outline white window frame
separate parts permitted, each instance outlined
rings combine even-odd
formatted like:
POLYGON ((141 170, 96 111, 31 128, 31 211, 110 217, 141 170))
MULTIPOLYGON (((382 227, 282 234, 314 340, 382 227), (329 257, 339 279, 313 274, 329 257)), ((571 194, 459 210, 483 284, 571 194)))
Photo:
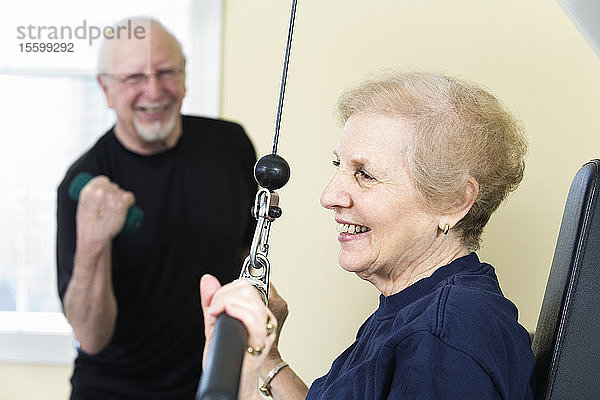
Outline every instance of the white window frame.
MULTIPOLYGON (((193 0, 191 13, 193 20, 199 22, 192 24, 191 33, 194 39, 191 48, 187 50, 186 83, 188 88, 187 95, 182 108, 182 113, 218 117, 220 112, 220 88, 222 64, 222 38, 223 0, 193 0)), ((72 363, 76 355, 76 344, 71 327, 62 313, 52 312, 12 312, 2 311, 0 315, 0 363, 14 363, 68 365, 72 363)))

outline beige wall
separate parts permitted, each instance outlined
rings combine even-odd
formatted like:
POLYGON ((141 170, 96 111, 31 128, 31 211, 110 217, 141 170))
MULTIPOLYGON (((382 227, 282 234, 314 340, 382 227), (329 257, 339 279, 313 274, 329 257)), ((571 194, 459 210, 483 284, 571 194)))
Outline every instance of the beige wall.
MULTIPOLYGON (((333 358, 352 341, 358 326, 378 303, 377 294, 367 283, 341 270, 336 261, 337 243, 332 214, 318 206, 320 192, 333 172, 330 156, 340 131, 332 116, 333 106, 342 88, 385 68, 442 70, 482 83, 498 95, 522 118, 530 143, 527 172, 521 187, 496 213, 486 231, 480 257, 496 266, 504 293, 518 305, 522 322, 530 331, 535 328, 567 192, 573 174, 587 160, 600 156, 600 62, 554 0, 512 0, 492 1, 470 0, 360 0, 299 0, 279 152, 292 164, 292 179, 280 192, 284 216, 273 224, 270 255, 274 280, 291 307, 282 342, 283 355, 308 383, 327 371, 333 358)), ((259 156, 270 152, 290 1, 281 0, 226 0, 222 115, 242 122, 255 142, 259 156)))
POLYGON ((0 400, 67 400, 70 393, 70 385, 69 381, 71 372, 71 366, 36 366, 17 364, 0 364, 0 400))
MULTIPOLYGON (((521 117, 531 142, 526 177, 520 189, 503 205, 490 222, 480 256, 495 265, 505 294, 519 306, 522 323, 531 331, 535 327, 566 195, 572 176, 584 161, 600 156, 600 62, 555 1, 543 0, 420 0, 299 0, 296 27, 279 151, 292 165, 292 180, 280 192, 284 216, 273 224, 270 255, 274 280, 291 307, 281 346, 284 356, 308 383, 327 371, 333 358, 352 341, 358 326, 378 304, 377 292, 358 278, 341 270, 336 261, 337 244, 332 214, 318 206, 319 194, 333 171, 330 157, 340 131, 332 116, 333 105, 342 88, 384 68, 441 70, 480 82, 496 93, 521 117)), ((253 139, 260 156, 270 152, 290 1, 284 0, 225 0, 224 56, 222 116, 242 122, 253 139)), ((64 399, 68 390, 69 367, 36 367, 0 365, 0 399, 64 399)))

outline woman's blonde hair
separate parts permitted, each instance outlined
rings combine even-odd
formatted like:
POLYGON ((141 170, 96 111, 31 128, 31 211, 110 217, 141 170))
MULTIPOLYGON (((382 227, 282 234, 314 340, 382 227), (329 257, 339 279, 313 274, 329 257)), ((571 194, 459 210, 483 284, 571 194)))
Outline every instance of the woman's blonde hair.
POLYGON ((415 184, 422 196, 425 205, 439 212, 451 211, 455 206, 463 203, 467 181, 472 177, 479 183, 479 193, 469 212, 453 229, 460 234, 464 245, 473 251, 479 248, 482 230, 493 213, 508 193, 516 189, 523 177, 527 144, 520 124, 508 109, 496 97, 480 86, 467 81, 441 74, 426 72, 392 73, 366 81, 342 94, 337 105, 339 119, 343 124, 354 113, 369 113, 406 119, 413 128, 413 136, 406 154, 406 161, 415 184))

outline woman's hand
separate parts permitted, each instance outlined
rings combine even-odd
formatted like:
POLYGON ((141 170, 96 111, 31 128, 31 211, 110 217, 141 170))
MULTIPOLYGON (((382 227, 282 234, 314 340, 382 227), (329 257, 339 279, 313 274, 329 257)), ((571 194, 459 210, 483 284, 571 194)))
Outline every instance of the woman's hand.
POLYGON ((205 362, 210 346, 217 316, 224 312, 230 316, 239 320, 243 323, 248 333, 248 346, 249 350, 244 357, 240 382, 239 393, 239 399, 248 399, 255 398, 258 394, 258 379, 262 365, 266 360, 277 337, 271 329, 270 333, 267 328, 267 323, 273 324, 276 332, 278 323, 273 313, 263 302, 258 292, 249 282, 242 280, 237 280, 222 287, 219 282, 214 276, 204 275, 200 282, 201 303, 204 316, 205 332, 206 338, 203 363, 205 362))
POLYGON ((269 308, 274 314, 277 321, 276 336, 274 343, 269 354, 269 358, 276 361, 276 363, 282 360, 278 349, 278 345, 279 339, 283 324, 287 318, 289 312, 287 302, 281 297, 273 284, 270 284, 269 293, 269 308))

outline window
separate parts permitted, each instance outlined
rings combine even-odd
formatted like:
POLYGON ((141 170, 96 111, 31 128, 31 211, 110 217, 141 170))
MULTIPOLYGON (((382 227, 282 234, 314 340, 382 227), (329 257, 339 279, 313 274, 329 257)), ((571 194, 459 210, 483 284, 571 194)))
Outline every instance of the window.
POLYGON ((181 42, 187 57, 187 95, 182 112, 214 116, 218 115, 219 93, 222 0, 135 1, 107 0, 100 3, 70 1, 40 2, 34 8, 30 3, 14 2, 5 7, 0 17, 0 39, 5 50, 0 62, 0 105, 3 111, 0 153, 0 185, 3 194, 0 198, 0 361, 41 362, 70 362, 74 354, 71 328, 62 314, 56 288, 55 239, 56 189, 68 166, 105 131, 114 123, 114 115, 106 108, 105 99, 95 79, 96 56, 101 40, 90 40, 90 27, 106 27, 128 16, 151 16, 161 21, 181 42), (73 53, 26 52, 22 45, 35 42, 73 43, 73 53), (59 32, 63 26, 79 30, 79 37, 87 34, 87 39, 67 39, 68 29, 63 28, 63 40, 47 39, 52 26, 59 32), (44 40, 35 40, 41 35, 44 40))

